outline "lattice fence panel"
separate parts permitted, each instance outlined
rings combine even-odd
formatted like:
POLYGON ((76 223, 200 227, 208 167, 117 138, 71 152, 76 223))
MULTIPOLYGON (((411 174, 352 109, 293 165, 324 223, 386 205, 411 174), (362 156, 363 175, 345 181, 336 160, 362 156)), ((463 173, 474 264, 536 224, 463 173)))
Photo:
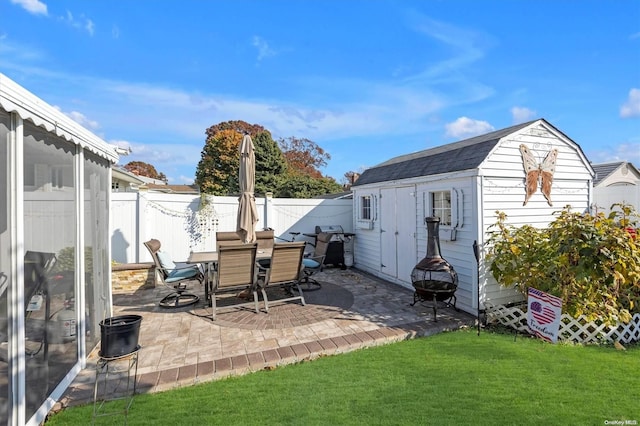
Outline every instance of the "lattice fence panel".
MULTIPOLYGON (((600 321, 589 321, 583 316, 574 318, 567 314, 562 315, 560 323, 559 335, 561 340, 580 343, 611 342, 617 341, 623 343, 640 341, 640 314, 636 313, 628 324, 620 324, 616 326, 606 326, 600 321)), ((495 306, 487 302, 487 323, 499 323, 523 332, 528 332, 526 305, 508 306, 499 305, 495 306)))

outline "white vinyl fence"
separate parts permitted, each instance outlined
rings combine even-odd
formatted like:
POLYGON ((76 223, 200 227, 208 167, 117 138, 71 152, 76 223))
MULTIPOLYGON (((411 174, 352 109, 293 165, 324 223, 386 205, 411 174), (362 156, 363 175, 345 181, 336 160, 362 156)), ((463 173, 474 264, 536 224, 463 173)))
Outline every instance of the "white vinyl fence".
MULTIPOLYGON (((220 231, 235 231, 238 205, 238 197, 207 196, 202 199, 196 195, 158 193, 154 192, 117 192, 111 194, 111 214, 110 223, 112 260, 119 263, 152 262, 151 257, 142 243, 154 237, 161 241, 163 250, 168 252, 174 260, 185 260, 191 251, 201 251, 216 250, 215 232, 220 231)), ((353 207, 351 199, 284 199, 265 197, 256 197, 256 201, 259 218, 256 229, 271 228, 275 230, 275 235, 287 239, 291 238, 290 232, 313 233, 316 225, 341 225, 345 232, 353 232, 353 207)), ((301 234, 297 239, 305 238, 301 234)))

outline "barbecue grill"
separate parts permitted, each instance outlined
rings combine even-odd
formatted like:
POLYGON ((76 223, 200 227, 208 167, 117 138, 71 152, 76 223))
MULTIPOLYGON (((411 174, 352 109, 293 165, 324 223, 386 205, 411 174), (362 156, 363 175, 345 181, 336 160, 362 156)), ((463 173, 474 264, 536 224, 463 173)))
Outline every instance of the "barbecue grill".
POLYGON ((344 269, 348 266, 345 263, 345 243, 349 243, 355 234, 351 233, 345 233, 343 227, 340 225, 316 225, 314 233, 304 233, 305 236, 314 238, 314 244, 316 243, 317 235, 321 233, 327 233, 332 234, 327 250, 324 262, 325 265, 330 265, 339 266, 344 269))
POLYGON ((415 290, 413 306, 419 301, 429 301, 433 303, 434 317, 434 321, 437 321, 437 302, 444 302, 448 305, 455 307, 456 300, 455 293, 458 283, 458 277, 456 272, 451 264, 441 257, 440 251, 439 234, 439 223, 440 219, 437 217, 428 217, 424 219, 427 224, 428 237, 427 246, 427 255, 414 268, 411 275, 412 284, 415 290))

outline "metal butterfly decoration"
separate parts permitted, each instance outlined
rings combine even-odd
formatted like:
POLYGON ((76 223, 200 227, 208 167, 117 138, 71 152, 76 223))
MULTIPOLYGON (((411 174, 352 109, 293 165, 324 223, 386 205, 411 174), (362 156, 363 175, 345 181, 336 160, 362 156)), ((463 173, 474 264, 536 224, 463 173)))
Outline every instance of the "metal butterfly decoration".
POLYGON ((526 197, 523 206, 526 205, 529 199, 536 191, 539 185, 542 193, 545 197, 549 205, 552 206, 551 195, 551 189, 558 153, 558 149, 551 149, 541 163, 538 162, 533 154, 525 144, 520 144, 520 150, 523 160, 523 164, 526 175, 525 185, 526 189, 526 197))

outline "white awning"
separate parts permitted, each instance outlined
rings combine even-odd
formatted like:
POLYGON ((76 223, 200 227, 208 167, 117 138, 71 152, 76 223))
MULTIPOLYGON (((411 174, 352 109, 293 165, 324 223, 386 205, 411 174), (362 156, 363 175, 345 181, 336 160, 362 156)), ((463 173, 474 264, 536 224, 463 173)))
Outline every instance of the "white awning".
POLYGON ((0 74, 0 107, 9 112, 15 112, 24 120, 30 121, 36 125, 82 147, 116 164, 119 158, 113 146, 108 144, 103 140, 55 108, 45 102, 1 73, 0 74))

